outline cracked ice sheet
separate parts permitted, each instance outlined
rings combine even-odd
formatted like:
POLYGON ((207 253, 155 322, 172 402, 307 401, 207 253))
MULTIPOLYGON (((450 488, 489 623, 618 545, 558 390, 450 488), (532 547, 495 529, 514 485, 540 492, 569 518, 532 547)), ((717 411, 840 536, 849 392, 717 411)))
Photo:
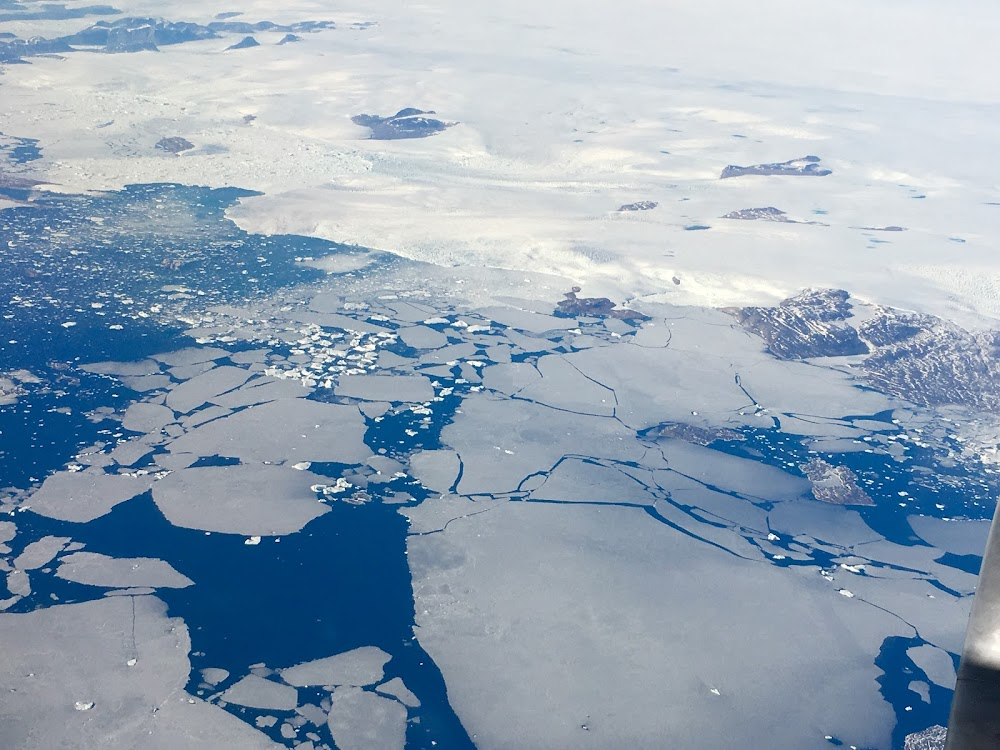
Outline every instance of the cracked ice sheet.
POLYGON ((76 552, 62 557, 56 575, 60 578, 84 584, 109 588, 149 587, 156 588, 183 588, 193 585, 193 581, 177 571, 168 563, 162 560, 150 558, 115 558, 96 553, 84 552, 76 552))
POLYGON ((615 391, 618 403, 617 416, 637 430, 667 421, 688 422, 713 426, 772 426, 770 417, 753 417, 755 407, 735 382, 737 374, 755 401, 775 414, 820 414, 820 418, 835 421, 831 424, 814 424, 797 420, 783 420, 783 429, 794 434, 823 435, 857 434, 836 421, 845 414, 872 414, 893 408, 894 402, 881 394, 859 390, 849 376, 841 372, 797 362, 778 361, 764 351, 762 341, 734 327, 732 318, 715 310, 685 311, 685 317, 669 320, 657 320, 655 326, 643 328, 633 341, 623 345, 596 347, 561 357, 592 379, 615 391), (646 346, 642 342, 649 337, 659 341, 665 327, 672 335, 669 346, 646 346))
MULTIPOLYGON (((797 499, 807 494, 810 486, 805 478, 787 473, 779 469, 751 459, 739 457, 680 440, 666 439, 657 442, 670 470, 710 486, 771 502, 797 499)), ((670 487, 672 480, 669 472, 659 471, 656 478, 663 486, 670 487)))
POLYGON ((171 524, 188 528, 249 536, 282 535, 298 531, 315 518, 329 511, 329 507, 318 502, 310 486, 326 481, 316 474, 280 466, 252 465, 188 468, 176 471, 153 485, 153 498, 160 510, 171 524))
POLYGON ((454 519, 488 510, 497 504, 507 502, 506 500, 492 500, 472 499, 455 495, 441 495, 443 496, 430 498, 420 504, 418 513, 412 513, 410 508, 401 508, 398 512, 409 520, 409 533, 419 535, 435 533, 441 530, 454 519))
POLYGON ((537 368, 541 378, 525 386, 518 394, 520 398, 583 414, 593 414, 599 416, 614 416, 617 402, 614 391, 600 383, 598 379, 581 372, 573 366, 571 360, 560 356, 550 355, 539 359, 537 368))
MULTIPOLYGON (((841 596, 811 569, 780 568, 741 560, 656 523, 640 509, 513 502, 500 505, 491 511, 454 520, 443 533, 408 537, 419 641, 442 670, 454 708, 482 750, 543 745, 552 749, 624 746, 653 750, 663 747, 664 737, 679 748, 708 745, 807 749, 828 747, 823 735, 832 734, 855 746, 887 746, 894 721, 892 709, 880 698, 873 661, 885 636, 913 634, 892 615, 841 596), (796 705, 795 715, 774 721, 774 705, 796 705)), ((424 506, 406 510, 418 523, 424 506)))
POLYGON ((541 485, 530 493, 531 499, 583 503, 614 503, 652 505, 656 499, 644 484, 616 468, 602 465, 583 459, 570 458, 563 461, 551 472, 541 485))
POLYGON ((461 411, 442 432, 442 442, 454 448, 463 462, 463 472, 457 490, 460 494, 499 494, 516 490, 521 480, 536 472, 548 471, 566 454, 580 454, 625 461, 640 461, 647 449, 635 442, 633 433, 613 419, 563 412, 525 401, 498 399, 477 393, 464 399, 461 411))
POLYGON ((49 750, 55 747, 104 748, 111 736, 116 747, 140 747, 152 750, 175 750, 180 747, 209 747, 220 750, 279 750, 268 738, 224 711, 184 693, 191 669, 187 656, 190 645, 187 628, 179 618, 167 618, 165 604, 151 596, 123 596, 41 609, 27 614, 0 614, 0 641, 9 646, 0 651, 0 672, 7 676, 8 693, 0 704, 0 746, 25 750, 49 750), (77 701, 95 704, 89 711, 75 710, 77 701), (133 667, 126 663, 132 658, 137 660, 133 667))
POLYGON ((245 409, 230 416, 207 423, 173 440, 168 446, 170 451, 235 457, 245 461, 335 462, 350 464, 363 462, 372 453, 363 442, 366 427, 364 418, 356 407, 298 399, 282 399, 245 409))
POLYGON ((166 405, 177 413, 187 413, 223 394, 242 386, 253 374, 248 370, 232 366, 221 366, 187 380, 171 389, 166 398, 166 405))
POLYGON ((812 500, 800 500, 796 502, 781 503, 768 513, 768 524, 775 532, 794 537, 804 536, 850 550, 857 545, 883 540, 882 535, 870 528, 857 511, 812 500))

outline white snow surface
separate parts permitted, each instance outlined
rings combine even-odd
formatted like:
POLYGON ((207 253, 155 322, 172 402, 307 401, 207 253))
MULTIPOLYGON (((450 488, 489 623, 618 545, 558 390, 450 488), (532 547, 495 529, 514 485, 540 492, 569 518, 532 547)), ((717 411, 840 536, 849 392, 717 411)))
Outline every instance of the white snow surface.
MULTIPOLYGON (((307 35, 303 43, 223 54, 227 39, 183 44, 129 56, 73 54, 69 60, 40 58, 6 70, 0 131, 39 138, 45 154, 34 170, 56 190, 87 191, 155 181, 239 186, 264 192, 230 213, 248 231, 304 233, 444 264, 502 267, 567 275, 594 293, 713 305, 774 301, 808 285, 844 287, 864 298, 975 324, 1000 317, 1000 297, 989 240, 1000 222, 995 190, 998 159, 992 143, 1000 96, 1000 83, 981 57, 1000 33, 1000 8, 972 0, 951 3, 848 0, 835 4, 774 0, 765 8, 724 0, 694 3, 639 1, 627 10, 609 2, 499 0, 487 5, 446 0, 419 4, 350 0, 333 8, 320 0, 250 1, 241 5, 243 21, 335 20, 339 28, 307 35), (358 113, 390 114, 407 105, 432 110, 456 126, 427 140, 375 141, 349 118, 358 113), (827 177, 718 177, 723 167, 787 160, 816 153, 834 173, 827 177), (821 220, 830 226, 719 219, 731 210, 774 205, 795 218, 821 220), (186 137, 197 147, 176 157, 152 148, 164 134, 186 137), (865 227, 906 226, 877 246, 865 227), (660 204, 652 211, 617 213, 618 206, 643 199, 660 204), (377 24, 365 31, 349 28, 359 20, 377 24), (709 225, 710 231, 684 232, 692 224, 709 225)), ((126 0, 117 4, 125 14, 206 23, 219 8, 190 0, 126 0)), ((87 20, 10 23, 14 32, 62 34, 87 25, 87 20)))

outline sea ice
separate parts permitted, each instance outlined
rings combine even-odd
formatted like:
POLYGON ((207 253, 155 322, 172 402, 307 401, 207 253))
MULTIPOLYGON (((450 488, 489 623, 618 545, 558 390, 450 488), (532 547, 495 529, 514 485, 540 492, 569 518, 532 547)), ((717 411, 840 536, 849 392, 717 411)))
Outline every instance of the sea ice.
POLYGON ((175 570, 170 564, 162 560, 149 558, 115 558, 92 552, 75 552, 61 558, 55 574, 60 578, 88 585, 112 588, 131 587, 174 588, 183 588, 193 585, 193 581, 175 570))
POLYGON ((340 687, 333 692, 328 719, 328 727, 338 748, 342 750, 404 750, 407 712, 405 707, 397 701, 352 687, 340 687))
POLYGON ((294 709, 298 702, 298 694, 294 687, 263 678, 251 673, 238 681, 220 695, 221 700, 239 705, 253 708, 290 711, 294 709))
POLYGON ((247 536, 284 535, 298 531, 313 519, 329 511, 329 507, 316 502, 310 486, 319 482, 322 478, 308 471, 299 471, 280 466, 251 464, 214 467, 189 468, 176 471, 156 483, 153 488, 153 499, 168 520, 176 526, 247 536))
POLYGON ((16 569, 26 571, 44 567, 50 561, 69 543, 70 539, 65 537, 45 536, 26 545, 23 551, 12 561, 16 569))
MULTIPOLYGON (((895 720, 892 710, 880 697, 870 651, 888 635, 913 633, 887 612, 865 606, 840 607, 836 592, 819 576, 745 560, 659 525, 639 508, 512 502, 453 520, 442 533, 409 536, 418 638, 441 670, 458 716, 481 749, 527 747, 542 739, 551 748, 662 748, 664 736, 680 747, 696 747, 708 736, 732 746, 822 748, 811 727, 818 725, 858 746, 888 746, 895 720), (792 705, 811 719, 806 722, 773 722, 773 706, 792 705), (709 687, 717 687, 726 700, 705 702, 709 687), (768 690, 758 687, 766 673, 768 690)), ((425 506, 406 511, 418 521, 425 506)))
POLYGON ((233 390, 244 384, 253 374, 246 369, 230 366, 222 366, 213 369, 183 382, 171 389, 167 396, 166 405, 176 412, 187 413, 218 396, 233 390))
POLYGON ((366 426, 358 407, 287 398, 251 407, 193 429, 170 443, 170 452, 188 452, 203 455, 220 455, 234 457, 246 461, 297 461, 332 462, 352 464, 361 462, 372 453, 363 442, 366 426))
POLYGON ((372 401, 391 402, 425 402, 435 397, 429 379, 423 376, 387 375, 341 375, 335 390, 336 395, 372 401))
POLYGON ((190 645, 187 629, 179 618, 167 618, 165 604, 151 596, 122 596, 75 604, 52 606, 26 614, 0 615, 0 640, 8 646, 0 652, 0 670, 6 677, 9 691, 0 705, 0 746, 24 750, 49 750, 55 747, 99 747, 112 736, 121 747, 141 747, 150 750, 172 750, 189 746, 193 738, 214 750, 280 750, 268 738, 222 710, 185 694, 184 688, 189 679, 190 666, 186 655, 190 645), (77 710, 75 703, 94 704, 88 711, 77 710), (135 657, 136 666, 126 666, 135 657))
POLYGON ((30 499, 32 510, 41 515, 56 519, 81 523, 90 521, 106 514, 116 505, 148 490, 153 482, 153 477, 148 475, 137 477, 105 473, 92 469, 76 472, 59 472, 48 477, 30 499))
POLYGON ((408 707, 417 708, 421 705, 419 699, 406 686, 401 678, 396 677, 376 687, 378 692, 394 697, 408 707))
POLYGON ((376 647, 369 646, 359 648, 329 657, 303 663, 280 671, 282 679, 289 684, 301 687, 327 685, 339 685, 362 686, 372 685, 382 679, 384 667, 391 657, 384 651, 376 647))

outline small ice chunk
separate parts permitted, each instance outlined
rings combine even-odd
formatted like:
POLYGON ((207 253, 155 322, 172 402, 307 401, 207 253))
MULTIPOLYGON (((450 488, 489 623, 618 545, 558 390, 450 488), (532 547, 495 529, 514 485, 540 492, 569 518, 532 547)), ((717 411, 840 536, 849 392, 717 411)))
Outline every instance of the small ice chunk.
POLYGON ((94 707, 95 703, 92 701, 75 701, 74 708, 78 711, 89 711, 94 707))
POLYGON ((397 699, 406 706, 415 708, 420 707, 421 704, 417 696, 408 689, 401 678, 396 677, 376 687, 377 692, 391 696, 397 699))
POLYGON ((26 571, 41 568, 53 559, 71 539, 64 537, 46 536, 28 544, 21 553, 13 561, 15 568, 26 571))
POLYGON ((261 536, 251 536, 244 541, 244 544, 251 546, 260 544, 261 540, 261 536))
POLYGON ((311 723, 320 726, 326 722, 327 716, 325 711, 320 707, 310 703, 306 703, 296 708, 297 713, 311 723))
POLYGON ((205 668, 200 671, 203 681, 214 686, 224 681, 228 678, 230 673, 226 669, 208 667, 210 668, 205 668))
POLYGON ((15 596, 29 596, 32 590, 28 574, 22 570, 16 570, 8 573, 6 584, 8 591, 15 596))
POLYGON ((13 522, 7 521, 0 521, 0 543, 5 543, 14 539, 17 531, 16 526, 13 522))
POLYGON ((371 685, 382 679, 384 667, 391 657, 381 649, 369 646, 356 649, 329 657, 303 663, 296 666, 281 670, 281 677, 289 684, 301 687, 323 685, 343 685, 362 686, 371 685))
POLYGON ((298 695, 295 688, 285 685, 251 674, 246 676, 221 694, 221 699, 227 702, 252 708, 279 710, 293 710, 298 702, 298 695))

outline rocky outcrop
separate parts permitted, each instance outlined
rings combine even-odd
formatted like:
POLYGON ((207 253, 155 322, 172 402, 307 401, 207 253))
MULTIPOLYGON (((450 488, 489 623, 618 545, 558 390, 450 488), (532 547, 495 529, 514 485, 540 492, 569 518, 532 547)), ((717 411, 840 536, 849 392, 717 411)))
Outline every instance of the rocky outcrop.
POLYGON ((782 359, 805 359, 815 357, 848 356, 868 353, 869 349, 859 336, 857 331, 845 322, 852 314, 848 293, 843 290, 807 290, 799 295, 785 300, 775 307, 728 308, 726 311, 733 315, 741 326, 764 339, 771 353, 782 359))
POLYGON ((651 210, 657 207, 659 203, 652 201, 644 200, 622 205, 618 210, 620 212, 625 212, 644 211, 651 210))
POLYGON ((836 466, 817 458, 799 466, 811 483, 813 496, 819 501, 839 505, 851 505, 872 506, 876 503, 859 485, 856 476, 852 470, 845 466, 836 466))
POLYGON ((387 140, 417 138, 427 137, 441 132, 455 124, 428 117, 426 116, 437 114, 433 111, 424 111, 413 108, 404 108, 392 116, 382 117, 375 115, 363 114, 352 117, 352 122, 358 125, 369 128, 372 139, 381 140, 387 140))
POLYGON ((616 308, 614 303, 608 298, 581 298, 576 295, 581 291, 580 287, 573 287, 571 291, 565 294, 565 299, 558 303, 554 315, 562 317, 575 317, 579 316, 598 317, 611 317, 623 320, 648 320, 648 316, 633 310, 621 308, 616 308))
POLYGON ((179 136, 163 137, 156 145, 156 148, 160 149, 169 153, 176 154, 186 150, 194 149, 194 144, 179 136))
POLYGON ((729 165, 723 169, 719 179, 723 179, 751 175, 760 175, 771 176, 775 175, 808 176, 826 176, 832 174, 832 170, 819 167, 820 157, 809 155, 804 157, 783 162, 762 164, 747 166, 729 165))

